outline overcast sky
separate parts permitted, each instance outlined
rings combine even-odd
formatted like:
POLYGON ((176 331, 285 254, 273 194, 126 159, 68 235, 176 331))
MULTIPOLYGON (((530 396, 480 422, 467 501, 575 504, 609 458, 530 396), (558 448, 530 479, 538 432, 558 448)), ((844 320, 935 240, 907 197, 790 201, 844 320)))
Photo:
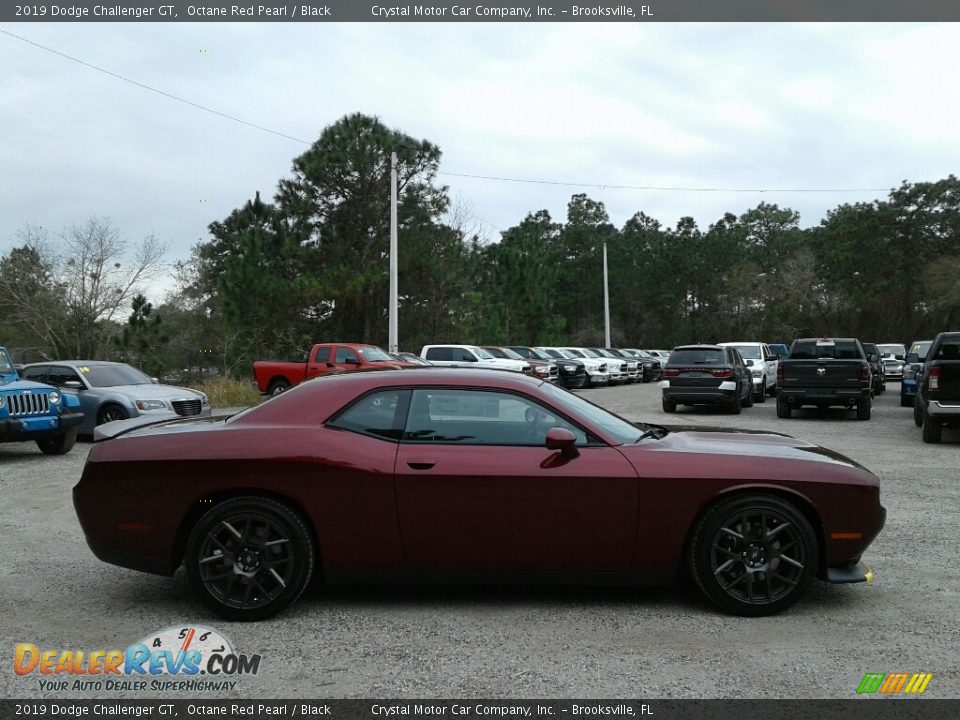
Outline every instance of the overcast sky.
MULTIPOLYGON (((902 181, 934 181, 960 171, 960 25, 844 24, 253 24, 57 24, 5 24, 1 29, 170 94, 311 143, 325 126, 354 111, 377 115, 385 124, 439 145, 445 172, 596 185, 723 189, 719 191, 621 189, 506 182, 441 175, 453 198, 469 207, 477 228, 492 240, 531 211, 545 208, 562 221, 570 195, 581 191, 604 203, 618 227, 639 210, 670 226, 689 214, 704 228, 728 211, 739 214, 765 201, 797 209, 803 226, 815 225, 837 204, 879 199, 902 181)), ((260 191, 269 198, 305 145, 197 109, 0 33, 0 254, 8 252, 27 223, 57 232, 92 215, 108 216, 131 241, 153 232, 168 245, 168 262, 187 256, 192 245, 208 237, 206 228, 260 191)))

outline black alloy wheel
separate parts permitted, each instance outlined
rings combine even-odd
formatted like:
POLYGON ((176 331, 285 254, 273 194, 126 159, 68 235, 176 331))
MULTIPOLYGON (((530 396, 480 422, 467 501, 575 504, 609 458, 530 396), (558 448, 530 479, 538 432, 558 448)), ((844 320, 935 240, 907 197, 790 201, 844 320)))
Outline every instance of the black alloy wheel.
POLYGON ((99 412, 97 419, 97 425, 101 425, 109 422, 127 419, 129 416, 127 412, 122 406, 113 403, 105 405, 99 412))
POLYGON ((190 533, 185 554, 185 564, 190 584, 203 602, 222 617, 233 620, 261 620, 281 612, 301 595, 312 576, 315 560, 314 544, 310 533, 300 516, 284 505, 271 499, 255 497, 242 497, 225 501, 204 515, 190 533))
POLYGON ((705 514, 695 529, 688 559, 694 579, 705 596, 726 612, 746 616, 759 616, 776 614, 786 609, 800 597, 813 579, 819 560, 819 549, 814 531, 809 521, 793 504, 776 496, 757 495, 736 497, 719 503, 705 514))

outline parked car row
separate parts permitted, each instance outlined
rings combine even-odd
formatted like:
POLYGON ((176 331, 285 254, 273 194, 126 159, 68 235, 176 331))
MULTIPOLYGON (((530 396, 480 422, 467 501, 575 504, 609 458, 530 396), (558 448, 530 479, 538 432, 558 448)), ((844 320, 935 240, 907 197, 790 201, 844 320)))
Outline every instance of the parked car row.
POLYGON ((18 370, 6 349, 0 347, 0 442, 35 441, 40 449, 46 454, 64 454, 74 446, 78 435, 92 435, 96 427, 113 421, 141 417, 147 422, 171 417, 210 416, 211 410, 207 396, 200 391, 162 384, 127 364, 107 361, 61 360, 26 364, 18 370))

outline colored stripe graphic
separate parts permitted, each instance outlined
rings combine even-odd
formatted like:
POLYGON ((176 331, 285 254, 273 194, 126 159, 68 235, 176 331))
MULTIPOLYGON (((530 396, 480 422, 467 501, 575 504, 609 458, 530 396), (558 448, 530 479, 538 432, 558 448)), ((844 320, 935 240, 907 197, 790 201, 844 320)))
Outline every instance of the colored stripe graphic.
POLYGON ((888 694, 923 694, 933 677, 933 673, 866 673, 855 691, 859 694, 871 694, 875 693, 888 694))

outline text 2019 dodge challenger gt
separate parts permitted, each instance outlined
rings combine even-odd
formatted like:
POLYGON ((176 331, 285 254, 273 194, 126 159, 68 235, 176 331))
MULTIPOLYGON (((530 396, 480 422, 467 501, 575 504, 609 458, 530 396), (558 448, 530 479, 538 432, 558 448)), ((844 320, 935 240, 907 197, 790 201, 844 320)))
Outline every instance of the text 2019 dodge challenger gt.
POLYGON ((726 611, 750 616, 774 614, 793 604, 815 576, 832 582, 855 582, 872 577, 860 557, 884 524, 877 477, 855 462, 816 445, 780 434, 634 425, 556 386, 510 372, 428 369, 356 374, 317 379, 227 420, 176 420, 125 431, 95 443, 73 496, 89 546, 102 560, 141 571, 172 574, 183 562, 193 589, 208 606, 227 618, 256 620, 274 615, 297 599, 315 573, 327 582, 440 581, 670 583, 686 569, 707 598, 726 611))

